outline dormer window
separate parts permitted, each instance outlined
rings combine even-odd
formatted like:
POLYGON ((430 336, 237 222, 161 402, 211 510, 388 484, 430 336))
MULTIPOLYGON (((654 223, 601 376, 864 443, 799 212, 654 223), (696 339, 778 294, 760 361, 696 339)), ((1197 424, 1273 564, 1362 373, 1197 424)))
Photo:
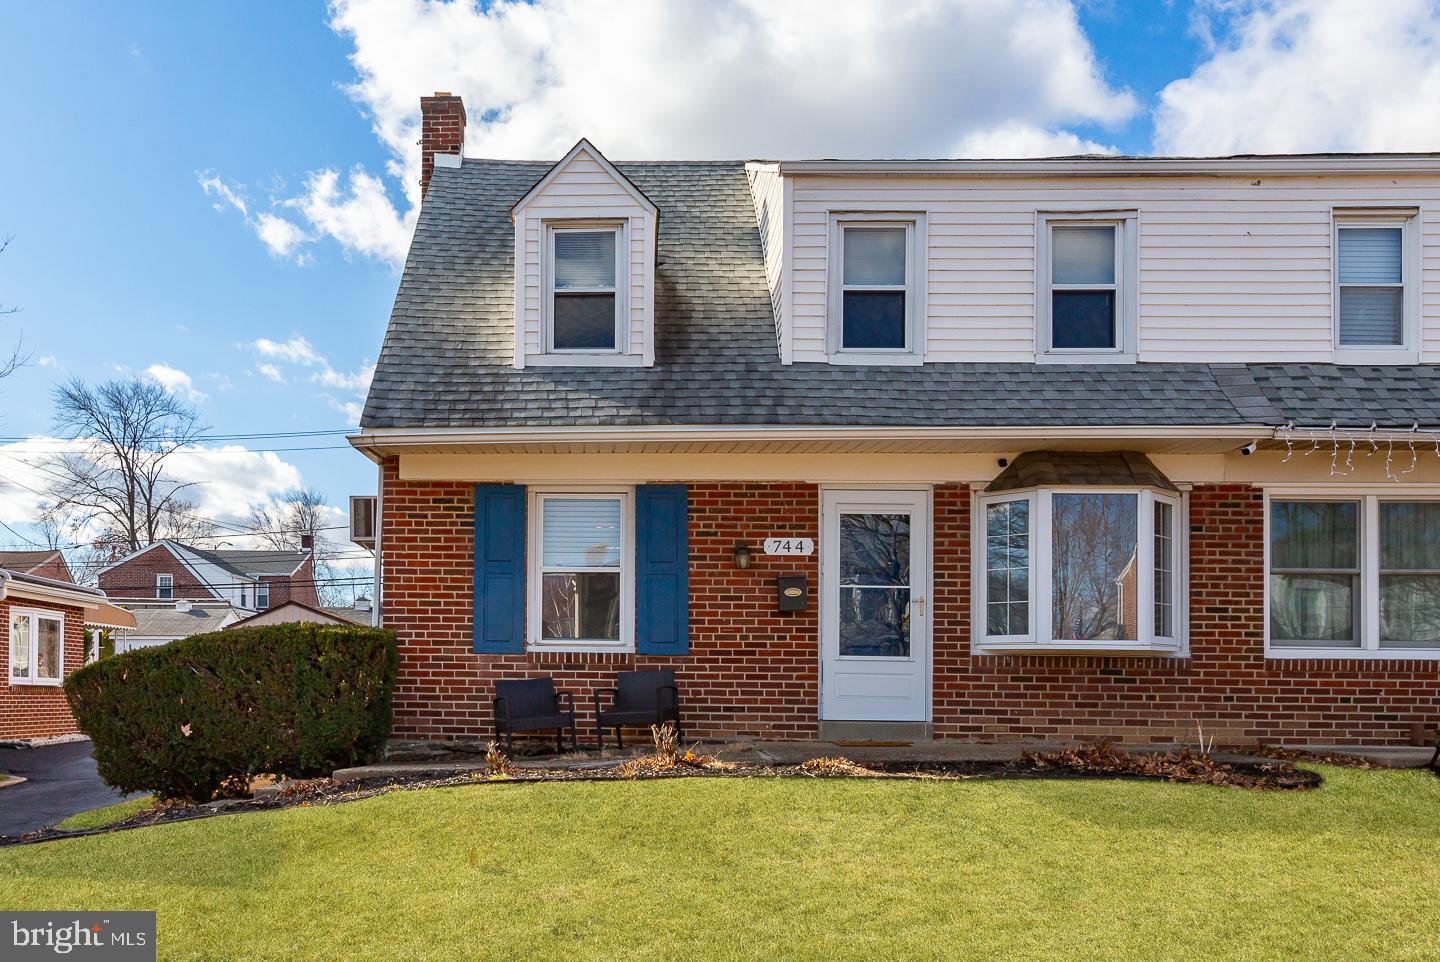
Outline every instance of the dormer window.
POLYGON ((653 365, 655 358, 655 302, 659 211, 637 186, 588 142, 583 139, 510 208, 515 228, 515 366, 610 367, 653 365))
POLYGON ((1413 237, 1415 210, 1359 210, 1337 209, 1334 213, 1334 270, 1335 360, 1341 363, 1415 363, 1419 358, 1419 301, 1413 237))
POLYGON ((621 294, 616 282, 620 272, 617 252, 623 249, 623 227, 618 225, 550 226, 547 248, 551 282, 547 349, 551 352, 616 352, 623 349, 621 294))
POLYGON ((1137 350, 1136 295, 1136 217, 1134 213, 1102 214, 1090 213, 1042 213, 1039 226, 1037 313, 1037 359, 1070 363, 1091 362, 1134 362, 1137 350))
POLYGON ((833 214, 831 222, 831 248, 836 266, 830 285, 828 351, 832 363, 891 364, 919 363, 923 355, 925 306, 923 241, 925 217, 918 214, 833 214))

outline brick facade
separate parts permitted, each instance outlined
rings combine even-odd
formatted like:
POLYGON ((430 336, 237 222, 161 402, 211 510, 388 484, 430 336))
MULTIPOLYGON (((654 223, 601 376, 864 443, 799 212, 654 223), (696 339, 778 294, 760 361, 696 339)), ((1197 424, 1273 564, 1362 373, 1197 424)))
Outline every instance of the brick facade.
POLYGON ((10 597, 0 601, 0 669, 5 673, 0 679, 0 740, 44 738, 75 733, 77 728, 61 688, 57 686, 14 684, 9 682, 10 614, 12 606, 61 613, 64 618, 64 644, 63 671, 66 676, 84 664, 84 609, 46 602, 10 597))
POLYGON ((293 574, 285 575, 261 576, 259 580, 269 586, 269 597, 270 607, 274 607, 290 601, 294 601, 312 606, 320 606, 313 556, 310 556, 293 574))
MULTIPOLYGON (((1263 653, 1263 496, 1259 489, 1241 485, 1196 486, 1190 498, 1190 657, 1033 655, 971 655, 971 494, 964 485, 942 485, 934 494, 933 719, 936 737, 985 741, 1110 737, 1130 742, 1194 741, 1199 731, 1223 744, 1270 741, 1407 744, 1416 725, 1431 730, 1440 714, 1440 661, 1267 660, 1263 653)), ((634 667, 674 667, 680 676, 687 727, 696 735, 744 733, 768 737, 808 737, 816 734, 818 710, 818 558, 769 558, 755 550, 755 566, 743 572, 733 565, 733 546, 779 535, 819 538, 819 488, 811 483, 691 483, 690 655, 681 657, 543 653, 499 657, 471 653, 472 486, 462 482, 403 482, 391 460, 383 480, 383 618, 402 643, 394 738, 486 738, 492 731, 491 699, 495 678, 548 674, 574 694, 587 729, 591 691, 609 684, 614 671, 634 667), (783 571, 805 574, 813 591, 809 611, 775 613, 774 575, 783 571)))
POLYGON ((156 576, 168 572, 173 578, 174 598, 214 599, 214 593, 201 581, 164 545, 156 544, 132 558, 98 575, 98 587, 112 598, 157 598, 156 576))

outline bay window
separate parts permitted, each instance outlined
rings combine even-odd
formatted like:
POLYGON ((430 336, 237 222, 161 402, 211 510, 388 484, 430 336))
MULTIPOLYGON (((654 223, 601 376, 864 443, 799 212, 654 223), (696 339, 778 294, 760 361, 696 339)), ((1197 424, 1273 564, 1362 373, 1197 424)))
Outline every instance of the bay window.
POLYGON ((1268 650, 1278 657, 1435 657, 1440 644, 1440 500, 1420 500, 1374 495, 1339 497, 1270 496, 1268 508, 1268 650))
POLYGON ((11 610, 9 622, 9 654, 8 677, 11 684, 60 685, 63 678, 64 640, 63 615, 53 612, 16 608, 11 610))
POLYGON ((983 624, 978 640, 979 650, 1178 650, 1180 605, 1179 497, 1146 489, 1056 488, 981 497, 978 517, 979 566, 984 574, 978 581, 983 624))
POLYGON ((631 497, 628 491, 600 490, 589 492, 534 492, 531 503, 530 597, 530 646, 571 650, 628 650, 632 647, 631 622, 633 593, 631 497))

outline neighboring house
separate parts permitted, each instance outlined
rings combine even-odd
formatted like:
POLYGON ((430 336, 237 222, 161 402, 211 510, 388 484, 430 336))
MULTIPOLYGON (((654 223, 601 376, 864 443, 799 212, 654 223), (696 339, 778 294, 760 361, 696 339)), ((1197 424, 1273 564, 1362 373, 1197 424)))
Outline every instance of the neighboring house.
POLYGON ((4 683, 0 687, 0 741, 27 740, 74 734, 76 727, 60 686, 66 676, 84 664, 85 627, 131 628, 135 624, 130 614, 109 604, 101 590, 75 585, 67 579, 57 579, 0 566, 0 654, 0 664, 5 667, 4 683))
POLYGON ((300 550, 249 550, 200 548, 165 539, 131 553, 99 570, 98 585, 114 599, 170 601, 183 598, 223 602, 245 612, 259 611, 292 600, 314 605, 318 600, 313 550, 308 543, 300 550))
POLYGON ((62 552, 55 549, 43 549, 31 551, 0 551, 0 567, 15 572, 34 575, 62 582, 74 583, 74 579, 62 552))
POLYGON ((393 729, 397 738, 477 737, 489 732, 494 679, 551 674, 581 707, 622 668, 674 668, 681 684, 688 732, 783 737, 852 732, 988 740, 1107 736, 1136 741, 1403 743, 1430 733, 1440 707, 1440 155, 1313 155, 1191 159, 1100 157, 989 161, 610 162, 584 140, 558 163, 461 159, 465 113, 458 97, 422 98, 422 208, 355 445, 378 464, 378 608, 401 645, 393 729))
POLYGON ((294 601, 290 601, 232 623, 226 627, 230 628, 305 622, 336 625, 362 625, 369 626, 372 622, 372 613, 367 599, 361 598, 351 607, 317 607, 294 601))
POLYGON ((163 603, 141 602, 126 602, 126 608, 135 619, 135 627, 131 630, 115 636, 115 654, 119 655, 140 648, 152 648, 195 635, 227 628, 244 617, 244 613, 222 602, 191 601, 182 597, 181 600, 163 603))

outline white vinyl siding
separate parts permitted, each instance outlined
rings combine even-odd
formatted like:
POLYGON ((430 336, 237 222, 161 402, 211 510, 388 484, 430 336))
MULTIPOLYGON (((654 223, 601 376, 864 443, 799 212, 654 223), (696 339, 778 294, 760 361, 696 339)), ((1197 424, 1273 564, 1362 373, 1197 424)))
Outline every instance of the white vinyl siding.
POLYGON ((788 275, 794 361, 827 361, 828 227, 837 212, 923 210, 927 219, 924 265, 928 274, 925 355, 927 361, 1027 362, 1036 356, 1036 290, 1037 212, 1086 212, 1137 211, 1137 358, 1161 362, 1328 361, 1334 360, 1332 234, 1335 208, 1416 208, 1419 318, 1425 361, 1440 361, 1440 223, 1432 210, 1440 201, 1440 177, 1271 177, 1154 177, 1123 179, 820 177, 796 175, 793 179, 788 275))
POLYGON ((789 345, 784 336, 786 313, 782 266, 786 231, 785 226, 787 218, 786 189, 787 179, 780 176, 777 165, 750 163, 746 168, 756 212, 756 219, 763 251, 766 276, 775 321, 777 345, 783 363, 789 363, 789 345))
POLYGON ((625 225, 626 256, 621 259, 628 265, 615 280, 624 287, 626 355, 648 361, 653 357, 653 291, 654 283, 653 218, 643 204, 586 151, 581 151, 517 212, 515 232, 518 255, 516 269, 517 336, 522 338, 524 359, 531 360, 545 355, 544 326, 545 301, 548 296, 545 260, 548 226, 571 226, 587 222, 625 225))

